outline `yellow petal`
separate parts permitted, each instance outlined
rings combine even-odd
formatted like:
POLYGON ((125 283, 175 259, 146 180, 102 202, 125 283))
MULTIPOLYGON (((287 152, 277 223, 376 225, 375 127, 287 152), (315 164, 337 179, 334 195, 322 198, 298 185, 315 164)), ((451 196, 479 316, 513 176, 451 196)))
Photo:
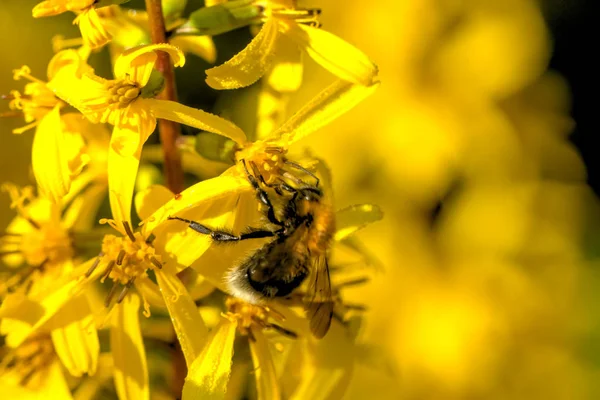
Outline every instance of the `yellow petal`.
POLYGON ((262 332, 256 329, 252 329, 254 340, 249 341, 253 364, 258 396, 258 400, 276 400, 281 399, 281 394, 272 358, 267 341, 262 332))
POLYGON ((203 59, 212 65, 216 60, 217 54, 215 45, 212 37, 208 36, 179 35, 171 38, 169 41, 172 45, 179 47, 184 53, 191 53, 203 59))
POLYGON ((251 190, 251 186, 246 179, 240 177, 228 176, 222 176, 202 181, 186 189, 155 212, 148 220, 146 224, 146 231, 151 232, 159 225, 166 221, 169 216, 179 216, 182 212, 203 204, 216 204, 224 200, 229 197, 251 190))
POLYGON ((375 91, 379 85, 378 83, 368 87, 360 85, 356 85, 346 81, 338 80, 325 89, 312 99, 302 108, 297 112, 283 125, 279 128, 270 136, 270 140, 280 140, 286 142, 287 146, 305 137, 323 127, 347 112, 375 91))
POLYGON ((174 194, 167 188, 161 185, 153 185, 135 195, 135 205, 137 213, 140 219, 143 220, 147 219, 151 215, 170 200, 174 198, 174 194))
POLYGON ((84 296, 79 296, 67 303, 61 311, 57 314, 53 320, 53 325, 58 323, 57 319, 60 315, 65 316, 69 314, 69 320, 65 321, 64 325, 56 328, 52 330, 51 335, 55 350, 60 359, 72 376, 82 376, 85 372, 89 375, 94 375, 97 366, 99 351, 99 344, 97 332, 89 306, 84 296), (81 315, 83 318, 73 321, 69 321, 75 315, 81 315))
POLYGON ((37 127, 32 148, 32 167, 36 181, 42 193, 52 201, 56 203, 61 201, 63 197, 68 193, 71 185, 71 173, 66 154, 67 150, 65 147, 65 135, 62 129, 61 123, 59 106, 56 106, 52 111, 45 116, 37 127))
MULTIPOLYGON (((69 387, 62 369, 59 362, 53 361, 45 370, 44 377, 37 389, 37 393, 32 396, 32 399, 46 398, 70 400, 72 398, 69 387)), ((6 398, 18 398, 9 396, 6 398)), ((3 395, 7 395, 3 391, 3 395)))
POLYGON ((178 48, 169 44, 163 43, 164 44, 143 45, 124 51, 115 63, 114 72, 115 77, 121 79, 128 78, 144 87, 147 83, 157 58, 157 51, 162 51, 168 53, 176 67, 184 66, 185 61, 185 57, 182 51, 178 48))
POLYGON ((79 25, 80 30, 84 44, 91 49, 96 49, 101 47, 108 43, 112 39, 112 35, 107 31, 95 8, 92 7, 85 10, 76 18, 74 22, 79 25))
POLYGON ((114 379, 116 390, 120 400, 144 400, 149 399, 149 386, 146 355, 139 324, 139 313, 140 301, 138 296, 134 294, 128 294, 120 305, 115 307, 110 332, 110 343, 114 361, 114 379))
POLYGON ((73 74, 77 77, 81 77, 86 72, 91 72, 92 69, 75 49, 67 49, 61 51, 54 55, 48 65, 47 71, 48 79, 52 80, 57 74, 65 72, 73 74))
POLYGON ((370 204, 363 204, 350 206, 336 212, 336 232, 334 237, 335 241, 340 241, 355 233, 357 231, 374 222, 381 220, 383 217, 383 213, 378 206, 370 204))
POLYGON ((162 309, 166 309, 166 305, 163 298, 158 285, 153 282, 147 277, 141 277, 135 280, 135 286, 138 291, 142 297, 144 301, 147 301, 149 305, 153 307, 157 307, 162 309))
POLYGON ((336 36, 324 30, 306 25, 289 22, 282 25, 289 37, 295 41, 319 64, 341 79, 360 85, 369 86, 377 81, 378 69, 376 65, 360 50, 336 36))
POLYGON ((118 143, 130 143, 135 137, 139 138, 139 133, 126 128, 120 128, 115 126, 111 140, 108 156, 108 170, 109 198, 114 221, 127 221, 131 222, 131 208, 136 177, 142 148, 141 144, 137 142, 138 148, 130 155, 130 148, 123 152, 123 147, 118 143))
POLYGON ((216 115, 175 102, 171 101, 151 99, 141 99, 144 105, 154 113, 155 117, 169 120, 210 132, 229 138, 242 146, 246 141, 246 135, 240 128, 233 123, 216 115))
POLYGON ((274 64, 271 70, 268 74, 267 81, 268 85, 276 91, 283 93, 294 92, 298 90, 302 82, 303 67, 302 62, 302 53, 298 47, 286 36, 282 36, 277 43, 276 56, 274 64))
POLYGON ((247 47, 228 61, 221 65, 210 69, 206 71, 207 77, 206 81, 209 86, 215 89, 235 89, 248 86, 254 83, 263 76, 272 64, 276 43, 279 36, 277 20, 273 19, 269 19, 264 25, 260 31, 247 47))
POLYGON ((211 400, 224 399, 229 378, 231 371, 231 366, 233 354, 233 347, 236 331, 237 323, 224 319, 211 333, 205 346, 200 354, 192 364, 188 372, 183 389, 183 400, 197 400, 195 399, 211 400))
POLYGON ((168 308, 170 317, 178 339, 188 367, 189 368, 194 360, 198 357, 206 342, 208 334, 208 331, 201 317, 197 307, 183 284, 178 277, 163 270, 157 270, 156 276, 165 302, 168 308))

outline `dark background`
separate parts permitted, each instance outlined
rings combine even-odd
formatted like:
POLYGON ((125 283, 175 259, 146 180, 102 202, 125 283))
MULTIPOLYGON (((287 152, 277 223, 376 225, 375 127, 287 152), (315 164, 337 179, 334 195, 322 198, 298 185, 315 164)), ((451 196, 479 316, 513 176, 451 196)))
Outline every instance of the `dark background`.
POLYGON ((600 49, 598 42, 598 30, 594 28, 599 24, 598 13, 592 11, 592 3, 598 4, 598 0, 551 0, 546 5, 545 11, 554 42, 554 50, 550 64, 550 68, 559 72, 568 80, 572 93, 572 116, 576 123, 575 130, 571 137, 571 141, 577 146, 585 162, 588 172, 588 182, 596 194, 600 196, 600 161, 597 155, 600 148, 597 141, 598 129, 598 118, 600 111, 597 106, 598 78, 600 71, 596 59, 599 55, 600 49))

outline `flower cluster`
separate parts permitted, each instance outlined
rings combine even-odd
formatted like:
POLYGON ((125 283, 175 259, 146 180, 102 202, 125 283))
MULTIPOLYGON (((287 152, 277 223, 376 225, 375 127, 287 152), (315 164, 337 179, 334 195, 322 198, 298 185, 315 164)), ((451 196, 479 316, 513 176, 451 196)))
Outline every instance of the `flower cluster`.
MULTIPOLYGON (((186 1, 146 0, 147 11, 121 8, 122 0, 45 0, 32 9, 35 19, 74 11, 82 38, 53 38, 54 56, 48 63, 46 80, 38 79, 26 65, 14 70, 14 80, 28 79, 25 89, 5 95, 11 113, 24 116, 27 126, 13 130, 17 135, 35 127, 31 163, 36 186, 2 185, 17 215, 0 237, 0 256, 6 267, 0 270, 0 382, 10 398, 22 395, 55 398, 90 398, 100 391, 113 393, 120 399, 149 399, 151 395, 186 399, 256 397, 260 399, 311 398, 321 390, 323 398, 345 391, 352 369, 355 340, 364 307, 343 302, 343 289, 368 281, 370 258, 358 243, 354 233, 383 216, 377 205, 354 205, 334 211, 330 171, 322 160, 295 152, 292 145, 341 116, 375 91, 379 84, 377 67, 363 52, 320 27, 318 9, 303 8, 289 0, 207 0, 204 8, 185 14, 186 1), (254 129, 238 127, 232 120, 177 101, 173 67, 184 67, 188 52, 214 64, 217 48, 211 37, 248 26, 255 36, 243 50, 224 63, 206 70, 206 84, 214 90, 234 90, 260 82, 256 111, 246 113, 254 122, 254 129), (336 79, 291 116, 286 115, 288 99, 302 86, 302 59, 304 52, 336 79), (106 47, 111 55, 113 77, 97 75, 90 56, 106 47), (336 259, 337 249, 345 250, 358 268, 346 268, 336 259), (164 156, 151 160, 155 130, 159 134, 164 156), (145 170, 162 164, 167 181, 146 176, 145 170), (197 135, 179 136, 179 124, 196 130, 197 135), (219 161, 218 171, 208 164, 219 161), (240 242, 224 247, 222 242, 240 242)), ((205 84, 189 79, 178 83, 200 87, 205 84)))

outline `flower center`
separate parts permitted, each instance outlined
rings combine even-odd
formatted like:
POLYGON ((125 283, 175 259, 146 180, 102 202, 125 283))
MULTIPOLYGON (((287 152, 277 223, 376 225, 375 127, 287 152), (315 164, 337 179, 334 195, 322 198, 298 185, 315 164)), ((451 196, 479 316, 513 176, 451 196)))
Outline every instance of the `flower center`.
POLYGON ((44 335, 30 338, 13 351, 7 354, 2 360, 0 368, 0 375, 4 375, 5 372, 12 371, 18 378, 18 384, 34 388, 39 386, 41 379, 45 378, 41 372, 50 365, 55 358, 55 351, 51 340, 49 336, 44 335))
POLYGON ((243 336, 252 336, 251 329, 273 329, 285 335, 295 338, 296 334, 276 324, 268 322, 268 318, 273 318, 281 322, 285 320, 284 316, 268 307, 251 304, 237 298, 231 297, 226 298, 226 304, 227 312, 223 315, 232 321, 236 321, 238 330, 243 336))
POLYGON ((86 277, 90 276, 102 260, 108 260, 104 269, 101 275, 101 283, 109 277, 113 282, 113 286, 108 295, 105 301, 105 306, 109 306, 118 286, 122 286, 122 290, 117 299, 117 303, 121 303, 129 289, 138 277, 147 277, 147 270, 162 269, 161 256, 156 254, 155 250, 151 243, 151 238, 146 239, 138 232, 134 233, 131 228, 128 222, 123 222, 123 231, 112 220, 101 220, 100 223, 108 223, 124 235, 120 237, 113 235, 106 235, 103 240, 101 253, 87 272, 86 277))
POLYGON ((141 95, 141 89, 137 83, 126 79, 118 80, 110 81, 106 82, 106 88, 108 92, 108 101, 109 105, 115 105, 119 108, 125 108, 141 95))
MULTIPOLYGON (((282 168, 285 162, 285 155, 287 150, 281 147, 271 145, 261 141, 259 142, 254 142, 252 146, 246 149, 243 149, 236 153, 236 158, 238 161, 245 160, 249 169, 249 172, 253 174, 257 177, 261 176, 267 184, 275 183, 281 175, 282 168)), ((241 169, 241 173, 245 176, 245 172, 241 163, 238 163, 241 169)))
POLYGON ((67 230, 56 224, 43 224, 38 229, 34 229, 27 233, 23 234, 20 245, 20 249, 26 261, 30 265, 39 265, 45 262, 52 264, 60 263, 73 257, 74 253, 71 239, 67 230))

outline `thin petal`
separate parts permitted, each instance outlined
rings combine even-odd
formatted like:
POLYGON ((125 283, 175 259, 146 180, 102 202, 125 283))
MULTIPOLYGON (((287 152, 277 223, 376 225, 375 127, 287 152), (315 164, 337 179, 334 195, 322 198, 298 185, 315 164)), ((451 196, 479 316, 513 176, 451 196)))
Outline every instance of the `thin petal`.
POLYGON ((171 101, 151 99, 143 99, 143 103, 154 113, 155 117, 169 120, 210 132, 229 138, 242 146, 246 141, 246 135, 240 128, 233 123, 216 115, 175 102, 171 101))
POLYGON ((370 204, 363 204, 350 206, 336 212, 336 232, 334 237, 335 241, 340 241, 353 234, 357 231, 374 222, 381 220, 383 217, 383 213, 378 206, 370 204))
POLYGON ((140 219, 143 220, 147 219, 151 215, 170 200, 174 198, 174 194, 167 188, 161 185, 153 185, 135 195, 135 205, 137 213, 140 219))
POLYGON ((69 191, 71 184, 71 172, 66 154, 67 150, 65 147, 65 134, 62 129, 61 123, 59 106, 56 106, 52 111, 45 116, 37 127, 32 148, 32 167, 35 178, 42 193, 53 202, 58 203, 69 191))
POLYGON ((179 35, 173 37, 168 41, 173 45, 178 47, 185 53, 191 53, 203 59, 212 65, 216 60, 217 54, 215 45, 212 37, 208 36, 179 35))
POLYGON ((149 383, 146 356, 139 323, 139 313, 140 301, 138 296, 134 294, 128 294, 121 305, 115 307, 110 334, 110 341, 114 362, 114 378, 116 390, 120 400, 142 400, 149 399, 149 383))
MULTIPOLYGON (((51 335, 55 350, 60 359, 72 376, 82 376, 85 372, 89 375, 94 375, 97 366, 99 351, 99 342, 97 333, 88 303, 83 296, 79 297, 68 303, 61 311, 60 315, 64 316, 71 314, 69 317, 73 319, 73 314, 78 315, 83 315, 81 319, 72 322, 66 321, 63 326, 57 328, 52 330, 51 335)), ((58 323, 59 313, 54 318, 53 324, 58 323)))
POLYGON ((291 23, 282 24, 286 34, 300 45, 319 64, 331 72, 339 78, 359 85, 369 86, 376 82, 378 73, 378 68, 364 53, 340 38, 324 30, 303 24, 291 23))
POLYGON ((79 25, 80 31, 85 45, 92 49, 96 49, 101 47, 108 43, 112 39, 112 35, 107 31, 95 8, 92 7, 85 10, 76 18, 74 22, 79 25))
POLYGON ((188 369, 201 352, 207 340, 208 331, 201 317, 197 307, 182 282, 174 275, 162 270, 157 270, 156 275, 163 297, 168 308, 170 317, 178 339, 188 367, 188 369))
POLYGON ((287 145, 291 144, 305 137, 321 128, 337 118, 347 112, 375 91, 379 85, 378 83, 368 87, 360 85, 356 85, 342 80, 338 80, 325 89, 311 100, 301 109, 297 112, 283 125, 279 128, 270 136, 271 140, 278 140, 285 141, 287 145))
POLYGON ((124 51, 115 63, 114 72, 115 77, 121 79, 128 78, 144 87, 149 79, 157 57, 157 51, 163 51, 169 54, 175 66, 178 67, 183 66, 185 62, 185 57, 182 51, 178 48, 169 44, 163 43, 164 44, 143 45, 124 51))
POLYGON ((273 19, 269 19, 264 25, 260 31, 247 47, 228 61, 221 65, 210 69, 206 71, 207 77, 206 81, 208 85, 215 89, 235 89, 248 86, 254 83, 263 76, 272 64, 277 40, 279 36, 277 20, 273 19))
POLYGON ((249 340, 254 369, 254 373, 256 380, 256 384, 258 396, 258 400, 276 400, 281 399, 281 394, 271 354, 266 339, 260 330, 252 329, 254 340, 249 340))
POLYGON ((240 177, 228 176, 221 176, 200 182, 186 189, 159 209, 149 218, 146 224, 146 230, 150 232, 159 225, 166 221, 169 216, 175 216, 186 210, 204 203, 217 203, 228 197, 236 195, 251 190, 251 187, 246 179, 240 177))
POLYGON ((130 156, 128 151, 123 151, 122 146, 118 144, 133 140, 131 138, 139 137, 139 133, 126 128, 120 128, 115 126, 109 149, 108 158, 108 168, 109 198, 114 221, 131 221, 131 207, 133 198, 133 194, 141 153, 141 144, 137 142, 138 148, 130 156))
POLYGON ((233 347, 237 324, 238 323, 227 320, 223 320, 211 333, 205 346, 200 354, 192 364, 188 372, 183 389, 183 400, 190 400, 201 399, 211 400, 224 399, 230 374, 233 354, 233 347))

